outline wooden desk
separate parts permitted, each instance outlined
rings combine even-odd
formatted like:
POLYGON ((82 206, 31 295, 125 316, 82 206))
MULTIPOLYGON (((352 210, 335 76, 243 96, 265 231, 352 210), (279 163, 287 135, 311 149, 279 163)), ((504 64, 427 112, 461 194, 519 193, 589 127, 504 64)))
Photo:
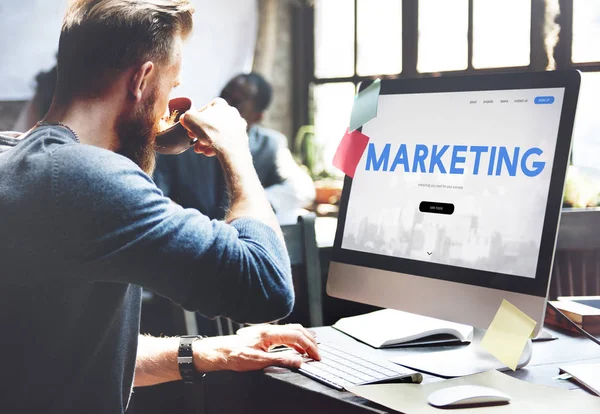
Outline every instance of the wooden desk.
MULTIPOLYGON (((290 370, 281 368, 269 368, 263 372, 241 373, 215 373, 207 377, 204 389, 207 401, 198 401, 197 413, 344 413, 392 413, 393 411, 355 396, 348 392, 339 392, 290 370)), ((534 350, 532 360, 528 366, 516 372, 509 372, 508 375, 534 383, 561 388, 579 390, 574 392, 582 392, 576 384, 570 381, 553 380, 559 373, 559 365, 569 362, 600 361, 600 347, 587 339, 548 330, 560 339, 552 341, 534 343, 534 350)), ((389 358, 400 354, 429 352, 446 348, 441 347, 376 350, 358 342, 330 327, 315 328, 321 341, 336 341, 365 356, 371 355, 378 358, 389 358)), ((424 382, 439 381, 443 379, 424 374, 424 382)))

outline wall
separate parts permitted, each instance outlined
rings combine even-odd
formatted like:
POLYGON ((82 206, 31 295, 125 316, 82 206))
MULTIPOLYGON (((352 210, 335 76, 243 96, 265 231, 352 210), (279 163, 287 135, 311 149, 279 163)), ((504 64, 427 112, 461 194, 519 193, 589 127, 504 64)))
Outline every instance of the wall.
POLYGON ((175 95, 189 95, 194 99, 196 106, 200 106, 217 96, 230 78, 239 73, 251 69, 255 45, 257 28, 257 0, 192 0, 196 7, 196 11, 194 19, 195 26, 194 33, 185 45, 184 58, 181 77, 182 85, 175 91, 175 95))
POLYGON ((272 84, 274 91, 273 101, 263 120, 263 125, 277 130, 285 134, 290 142, 293 138, 293 132, 292 98, 292 6, 288 0, 259 0, 259 31, 269 25, 273 30, 265 30, 265 36, 260 35, 256 45, 255 63, 253 69, 262 73, 272 84), (277 7, 272 7, 274 2, 277 7))
POLYGON ((2 22, 0 26, 0 53, 3 63, 0 67, 0 100, 25 100, 33 96, 34 76, 41 70, 47 70, 54 65, 62 19, 68 0, 21 0, 19 1, 1 1, 0 6, 0 14, 2 22))
MULTIPOLYGON (((194 33, 186 43, 181 78, 182 84, 173 95, 187 95, 193 98, 197 106, 201 106, 216 96, 229 78, 240 72, 250 70, 252 64, 257 28, 257 0, 192 0, 196 8, 194 33)), ((34 76, 41 70, 48 70, 54 63, 62 19, 68 0, 24 0, 14 1, 0 0, 0 55, 3 63, 0 67, 0 129, 9 129, 14 112, 19 110, 23 101, 30 98, 34 91, 34 76)))

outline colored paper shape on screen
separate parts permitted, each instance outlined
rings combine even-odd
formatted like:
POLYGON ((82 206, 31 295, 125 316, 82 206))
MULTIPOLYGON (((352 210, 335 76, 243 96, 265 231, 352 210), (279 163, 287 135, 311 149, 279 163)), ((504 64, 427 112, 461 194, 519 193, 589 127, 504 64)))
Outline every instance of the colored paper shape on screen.
POLYGON ((380 93, 381 83, 380 79, 376 79, 372 84, 355 96, 350 121, 350 132, 354 131, 369 121, 377 116, 378 99, 380 93))
POLYGON ((535 321, 504 298, 500 307, 481 342, 481 346, 512 370, 516 370, 521 355, 536 325, 535 321))
POLYGON ((358 131, 351 132, 347 130, 338 147, 333 159, 333 165, 342 171, 347 175, 353 178, 358 164, 370 139, 370 138, 358 131))

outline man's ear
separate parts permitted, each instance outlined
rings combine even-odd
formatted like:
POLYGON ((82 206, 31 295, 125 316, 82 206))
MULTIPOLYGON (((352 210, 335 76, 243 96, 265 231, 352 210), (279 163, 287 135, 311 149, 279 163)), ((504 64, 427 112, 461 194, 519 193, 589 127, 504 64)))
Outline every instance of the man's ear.
POLYGON ((137 68, 133 73, 128 84, 129 88, 129 91, 133 96, 137 102, 141 101, 143 92, 148 85, 148 81, 150 76, 154 69, 154 65, 151 61, 147 61, 137 68))
POLYGON ((264 112, 258 112, 256 115, 256 120, 253 122, 257 123, 261 122, 263 120, 264 116, 264 112))

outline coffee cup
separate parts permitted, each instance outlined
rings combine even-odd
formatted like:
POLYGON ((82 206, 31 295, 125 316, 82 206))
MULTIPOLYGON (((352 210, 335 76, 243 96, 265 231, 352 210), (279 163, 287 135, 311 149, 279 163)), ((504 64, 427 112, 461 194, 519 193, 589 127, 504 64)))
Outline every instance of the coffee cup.
POLYGON ((170 118, 174 122, 171 126, 157 134, 155 144, 155 149, 158 153, 170 155, 176 155, 184 152, 193 146, 197 142, 197 138, 191 138, 185 128, 180 124, 179 119, 181 115, 192 108, 192 102, 190 98, 184 97, 178 97, 170 100, 168 106, 170 118))

